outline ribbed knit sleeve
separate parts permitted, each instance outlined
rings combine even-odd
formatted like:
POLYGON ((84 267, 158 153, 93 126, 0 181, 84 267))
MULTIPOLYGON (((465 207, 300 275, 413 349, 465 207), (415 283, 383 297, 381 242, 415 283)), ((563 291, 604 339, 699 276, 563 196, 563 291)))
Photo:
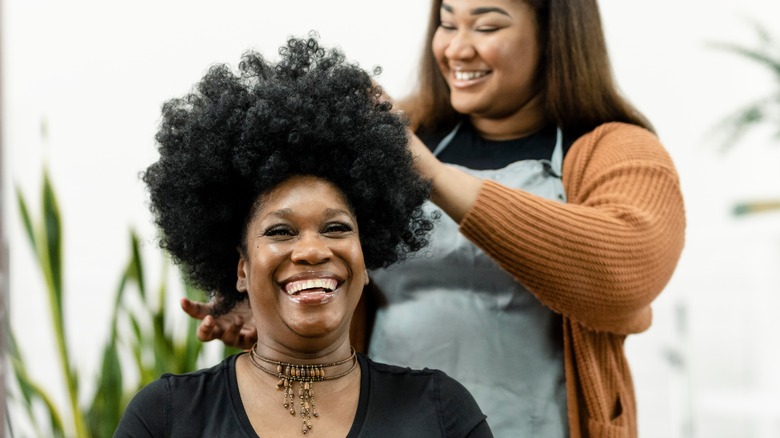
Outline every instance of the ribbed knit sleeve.
POLYGON ((568 200, 565 204, 541 198, 520 190, 507 188, 493 181, 485 181, 476 201, 460 223, 461 232, 495 260, 551 309, 593 330, 627 334, 645 330, 651 322, 650 303, 666 285, 675 268, 683 247, 685 222, 684 207, 677 173, 669 156, 654 134, 639 127, 620 123, 608 123, 576 140, 564 160, 563 181, 568 200))

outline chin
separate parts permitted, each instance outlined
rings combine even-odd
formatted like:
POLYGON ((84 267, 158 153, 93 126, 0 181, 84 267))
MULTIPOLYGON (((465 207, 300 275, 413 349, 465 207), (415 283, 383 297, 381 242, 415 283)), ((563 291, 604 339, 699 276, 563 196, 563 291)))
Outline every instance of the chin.
POLYGON ((341 329, 343 318, 333 317, 322 317, 313 318, 309 316, 305 316, 287 324, 296 334, 303 337, 312 338, 325 337, 332 333, 334 333, 341 329))
POLYGON ((468 115, 474 113, 478 111, 478 107, 477 102, 470 98, 466 99, 456 97, 451 99, 451 105, 455 111, 461 114, 468 115))

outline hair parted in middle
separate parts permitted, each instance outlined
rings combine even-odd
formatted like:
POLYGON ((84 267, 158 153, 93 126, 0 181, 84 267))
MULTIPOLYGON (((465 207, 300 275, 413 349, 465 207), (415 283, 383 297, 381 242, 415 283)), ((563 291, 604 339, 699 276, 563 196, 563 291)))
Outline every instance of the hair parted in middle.
POLYGON ((280 60, 274 64, 255 51, 245 52, 235 74, 227 64, 213 66, 189 94, 163 104, 161 125, 156 136, 160 159, 148 167, 143 176, 150 193, 152 213, 160 230, 160 245, 169 252, 191 283, 217 298, 219 312, 227 311, 247 295, 236 291, 236 270, 240 251, 245 251, 246 229, 259 197, 293 175, 311 175, 330 181, 343 192, 355 215, 367 269, 385 267, 424 247, 434 222, 420 208, 429 196, 430 186, 413 168, 413 158, 407 147, 406 121, 382 96, 382 89, 373 83, 371 75, 346 59, 341 50, 321 48, 316 35, 305 38, 290 38, 279 51, 280 60))
MULTIPOLYGON (((580 134, 590 131, 600 124, 618 121, 637 125, 653 131, 653 127, 647 118, 621 94, 614 79, 603 30, 598 0, 513 0, 527 3, 534 11, 541 54, 535 85, 542 94, 546 121, 573 133, 580 134)), ((412 94, 400 102, 416 131, 435 132, 443 129, 450 130, 462 116, 450 105, 450 93, 448 85, 442 76, 432 50, 433 37, 440 25, 442 0, 431 0, 428 26, 425 36, 425 42, 419 65, 419 77, 412 94)))

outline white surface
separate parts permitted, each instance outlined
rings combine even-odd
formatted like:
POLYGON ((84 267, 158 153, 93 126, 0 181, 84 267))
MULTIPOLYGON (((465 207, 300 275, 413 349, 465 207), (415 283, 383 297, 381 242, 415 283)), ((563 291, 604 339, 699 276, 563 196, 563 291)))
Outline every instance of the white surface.
MULTIPOLYGON (((128 254, 128 228, 135 227, 144 237, 148 257, 157 255, 139 172, 155 159, 153 139, 162 101, 185 93, 213 62, 235 63, 243 50, 254 47, 271 56, 288 35, 302 36, 312 29, 318 30, 325 45, 340 45, 349 57, 365 67, 380 65, 385 69, 380 79, 392 96, 407 92, 421 46, 428 5, 418 0, 372 3, 357 0, 237 1, 220 3, 197 1, 139 1, 128 3, 76 0, 66 2, 5 0, 2 13, 3 97, 5 216, 11 248, 11 320, 30 364, 29 372, 49 388, 63 387, 50 362, 55 359, 43 289, 20 225, 12 188, 19 185, 37 213, 42 164, 49 166, 64 214, 67 328, 74 360, 86 383, 94 373, 116 284, 128 254), (41 138, 42 120, 46 123, 48 139, 41 138)), ((626 94, 650 117, 680 170, 688 217, 687 245, 675 277, 655 305, 655 325, 647 333, 629 338, 627 344, 639 401, 640 437, 775 437, 780 419, 777 410, 762 405, 780 398, 780 381, 776 313, 780 299, 780 213, 735 219, 729 215, 733 202, 745 199, 780 198, 780 145, 771 143, 768 132, 756 132, 727 154, 718 154, 708 133, 721 118, 753 99, 777 90, 777 84, 764 69, 733 55, 708 48, 708 42, 731 41, 750 46, 758 42, 745 18, 755 18, 769 26, 780 13, 780 3, 762 0, 728 1, 637 1, 607 0, 600 2, 617 81, 626 94), (668 357, 679 357, 681 366, 673 366, 668 357)), ((63 390, 56 392, 58 402, 64 402, 63 390)))

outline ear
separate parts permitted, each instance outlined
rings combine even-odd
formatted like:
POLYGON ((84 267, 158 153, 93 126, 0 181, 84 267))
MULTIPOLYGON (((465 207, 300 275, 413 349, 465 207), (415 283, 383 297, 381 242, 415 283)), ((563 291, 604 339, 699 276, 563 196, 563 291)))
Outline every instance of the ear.
POLYGON ((365 268, 364 270, 364 278, 365 276, 364 282, 364 286, 368 285, 370 281, 369 275, 367 270, 365 268))
POLYGON ((237 266, 237 276, 236 289, 242 293, 246 293, 248 289, 247 286, 247 272, 249 268, 249 264, 242 253, 239 250, 240 257, 237 266))

